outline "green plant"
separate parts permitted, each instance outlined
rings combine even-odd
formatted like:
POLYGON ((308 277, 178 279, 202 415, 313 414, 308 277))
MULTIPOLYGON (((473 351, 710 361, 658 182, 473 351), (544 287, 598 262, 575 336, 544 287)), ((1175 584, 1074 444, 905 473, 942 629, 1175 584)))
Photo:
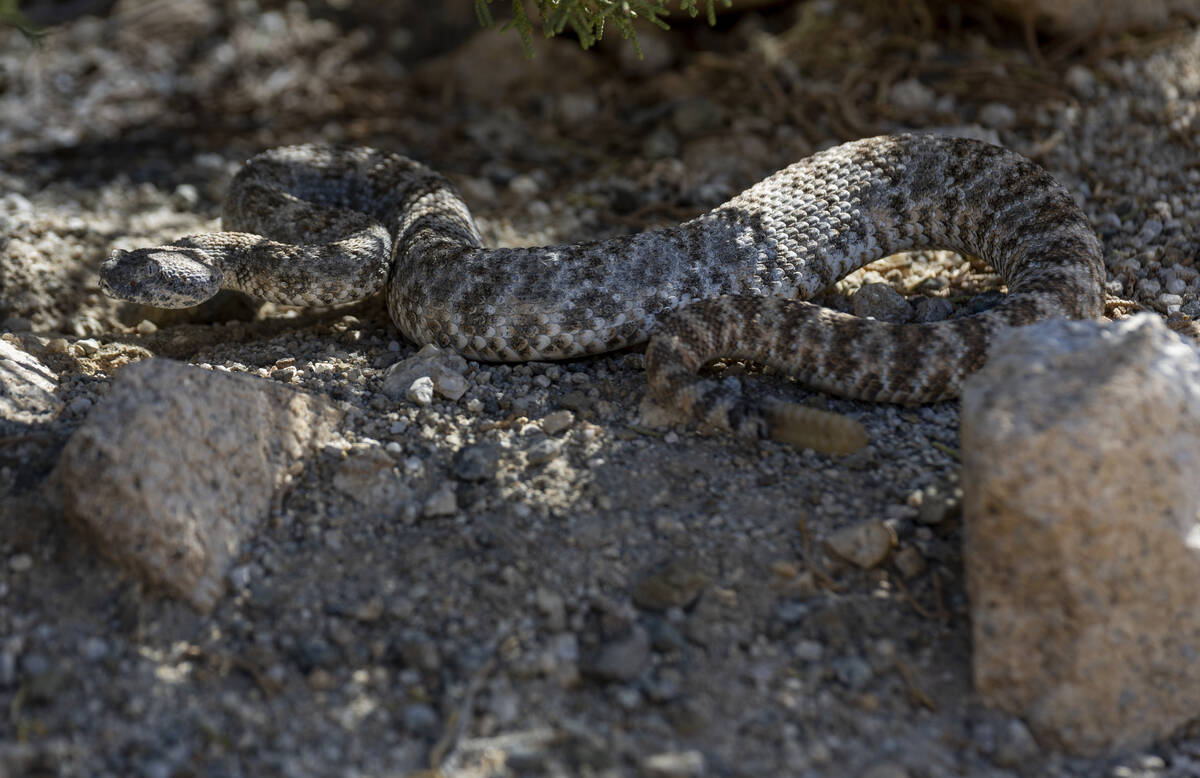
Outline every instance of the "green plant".
MULTIPOLYGON (((527 0, 533 3, 540 18, 543 33, 548 38, 558 35, 569 25, 584 49, 588 48, 602 38, 606 24, 611 23, 626 38, 638 45, 633 23, 638 19, 643 19, 663 29, 670 28, 663 18, 669 11, 670 0, 527 0)), ((526 0, 512 0, 512 19, 503 27, 516 29, 521 38, 527 56, 533 56, 532 39, 533 25, 526 7, 526 0)), ((715 7, 717 0, 677 0, 679 9, 696 17, 703 3, 709 24, 715 24, 715 7)), ((475 0, 476 13, 482 26, 491 26, 494 22, 490 6, 493 0, 475 0)), ((732 7, 732 0, 720 0, 725 7, 732 7)))

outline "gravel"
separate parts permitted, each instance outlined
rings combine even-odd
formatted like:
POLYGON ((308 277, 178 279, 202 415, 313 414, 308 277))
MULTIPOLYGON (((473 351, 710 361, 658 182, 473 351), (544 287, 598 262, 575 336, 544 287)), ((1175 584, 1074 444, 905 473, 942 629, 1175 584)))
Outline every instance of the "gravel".
MULTIPOLYGON (((439 765, 446 775, 753 775, 994 776, 1195 775, 1200 743, 1188 732, 1140 753, 1085 760, 1039 750, 1011 721, 975 737, 986 712, 972 696, 969 629, 959 546, 956 403, 909 409, 836 400, 735 362, 714 368, 749 388, 854 415, 872 434, 867 450, 839 459, 657 423, 645 407, 641 354, 619 353, 561 364, 489 365, 421 352, 390 325, 380 299, 331 310, 298 311, 231 298, 208 310, 165 313, 121 306, 99 294, 94 267, 109 250, 159 243, 216 227, 222 194, 241 161, 265 146, 318 140, 386 145, 432 163, 462 185, 487 242, 511 246, 601 238, 685 219, 811 151, 869 131, 949 130, 1000 141, 1045 165, 1075 196, 1103 239, 1115 316, 1146 308, 1182 328, 1200 308, 1200 167, 1200 34, 1191 26, 1107 60, 1070 60, 1045 92, 1000 89, 1034 66, 1021 41, 933 34, 895 52, 902 81, 844 88, 788 43, 798 19, 854 30, 868 53, 889 25, 851 4, 813 3, 694 35, 712 51, 689 51, 686 36, 646 34, 647 65, 540 39, 531 65, 513 36, 482 32, 440 58, 402 58, 388 47, 418 46, 422 37, 314 18, 300 2, 274 10, 186 1, 64 25, 38 51, 0 27, 0 315, 6 339, 56 372, 62 412, 32 423, 0 418, 0 516, 0 772, 15 775, 403 775, 439 765), (207 618, 122 576, 61 520, 52 473, 59 451, 122 366, 155 355, 272 380, 331 399, 346 413, 334 439, 289 476, 266 521, 235 560, 228 593, 207 618), (861 569, 821 550, 838 531, 879 523, 887 531, 891 560, 861 569), (996 73, 996 52, 1022 65, 964 92, 944 73, 996 73), (401 362, 428 368, 399 378, 401 362)), ((872 315, 931 321, 976 311, 998 300, 997 276, 948 252, 923 252, 883 261, 842 281, 819 301, 843 311, 876 294, 872 315)))

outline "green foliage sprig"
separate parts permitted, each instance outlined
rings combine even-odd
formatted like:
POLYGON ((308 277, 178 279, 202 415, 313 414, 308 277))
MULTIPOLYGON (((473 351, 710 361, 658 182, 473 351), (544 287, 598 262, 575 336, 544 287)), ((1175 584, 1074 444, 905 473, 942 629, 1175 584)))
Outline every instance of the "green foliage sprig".
POLYGON ((40 41, 45 33, 33 24, 20 13, 18 6, 18 0, 0 0, 0 25, 14 27, 31 40, 40 41))
MULTIPOLYGON (((669 0, 527 0, 534 3, 542 24, 543 34, 548 38, 558 35, 569 25, 583 48, 587 49, 603 37, 606 24, 612 23, 623 37, 638 45, 633 21, 643 19, 663 29, 670 28, 663 18, 668 12, 669 0)), ((525 6, 526 0, 512 0, 512 18, 503 28, 514 28, 518 32, 527 56, 533 56, 532 38, 533 24, 525 6)), ((709 24, 715 24, 715 7, 717 0, 678 0, 679 9, 694 16, 698 15, 703 2, 709 24)), ((494 24, 490 6, 493 0, 475 0, 475 9, 481 25, 490 26, 494 24)), ((732 0, 720 0, 725 7, 732 7, 732 0)))

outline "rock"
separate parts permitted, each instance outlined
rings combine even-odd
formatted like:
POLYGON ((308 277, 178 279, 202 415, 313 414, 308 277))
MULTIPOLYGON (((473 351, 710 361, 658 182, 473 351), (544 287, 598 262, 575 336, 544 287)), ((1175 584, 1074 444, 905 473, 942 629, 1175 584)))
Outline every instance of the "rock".
POLYGON ((555 435, 569 428, 574 422, 574 414, 570 411, 561 409, 552 412, 543 417, 541 421, 542 430, 548 435, 555 435))
POLYGON ((643 762, 643 769, 646 775, 652 778, 699 778, 705 774, 706 766, 705 758, 701 752, 696 750, 661 753, 646 757, 643 762))
POLYGON ((852 691, 861 691, 873 676, 873 671, 869 662, 861 657, 855 656, 844 656, 834 658, 831 662, 831 666, 837 679, 845 686, 852 691))
POLYGON ((84 356, 93 356, 98 353, 100 346, 99 342, 94 338, 86 338, 76 341, 75 346, 84 356))
POLYGON ((628 682, 637 677, 650 659, 651 647, 647 631, 640 626, 635 625, 623 636, 601 645, 588 662, 581 668, 588 674, 606 681, 628 682))
POLYGON ((454 516, 458 509, 456 493, 449 483, 443 485, 428 498, 424 504, 423 515, 428 518, 454 516))
POLYGON ((884 761, 872 765, 859 775, 859 778, 909 778, 910 773, 903 765, 893 761, 884 761))
POLYGON ((851 302, 856 316, 894 323, 906 323, 912 318, 913 312, 907 300, 887 284, 877 283, 869 283, 864 285, 851 295, 851 302))
POLYGON ((872 520, 841 529, 825 541, 825 547, 836 556, 863 569, 868 569, 882 563, 886 558, 897 541, 895 533, 887 524, 878 520, 872 520))
POLYGON ((708 578, 686 561, 672 560, 658 565, 636 582, 631 592, 632 601, 640 608, 656 611, 665 611, 672 607, 685 608, 692 604, 708 584, 708 578))
POLYGON ((998 730, 995 749, 992 754, 993 761, 998 765, 1004 767, 1014 767, 1037 756, 1039 752, 1039 747, 1032 734, 1022 721, 1016 718, 1011 718, 998 730))
POLYGON ((457 452, 453 460, 453 471, 455 476, 461 480, 471 482, 477 482, 489 480, 495 475, 498 469, 503 450, 499 444, 484 442, 464 447, 457 452))
POLYGON ((381 448, 352 451, 337 467, 333 480, 334 487, 352 498, 372 513, 379 515, 389 515, 399 512, 411 496, 411 490, 396 469, 394 460, 381 448))
POLYGON ((427 634, 416 630, 405 629, 394 644, 394 653, 397 659, 406 666, 424 673, 436 673, 442 668, 442 660, 438 646, 427 634))
POLYGON ((427 376, 422 376, 415 379, 410 385, 405 393, 405 398, 419 406, 425 407, 431 404, 433 400, 434 385, 432 379, 427 376))
POLYGON ((49 421, 60 411, 62 403, 56 395, 59 380, 57 374, 6 336, 0 339, 0 430, 8 423, 30 425, 49 421))
POLYGON ((438 725, 439 721, 437 713, 429 706, 423 703, 412 703, 404 706, 401 716, 404 729, 407 733, 423 736, 432 736, 438 734, 438 725))
POLYGON ((919 323, 942 321, 950 318, 954 310, 952 303, 947 299, 939 297, 922 297, 914 304, 913 321, 919 323))
POLYGON ((905 80, 894 83, 889 90, 889 100, 897 108, 906 113, 918 113, 932 110, 937 100, 936 92, 915 78, 910 78, 905 80))
POLYGON ((645 136, 642 146, 642 152, 648 159, 664 159, 676 157, 679 153, 680 144, 676 134, 666 127, 658 127, 645 136))
POLYGON ((525 451, 527 464, 534 466, 544 464, 553 460, 560 454, 562 446, 561 440, 558 440, 546 438, 534 443, 525 451))
POLYGON ((1064 77, 1064 81, 1077 97, 1084 98, 1091 98, 1095 95, 1097 82, 1093 72, 1083 65, 1075 64, 1068 68, 1064 77))
POLYGON ((552 632, 558 632, 564 629, 566 625, 566 605, 562 596, 558 593, 539 587, 535 593, 535 597, 538 609, 546 618, 547 626, 552 632))
POLYGON ((936 484, 923 489, 922 497, 918 510, 917 521, 922 524, 933 525, 958 518, 961 514, 962 488, 954 484, 940 486, 936 484))
POLYGON ((797 660, 810 663, 820 661, 824 654, 824 646, 818 641, 807 639, 802 639, 797 642, 793 648, 794 655, 797 660))
POLYGON ((1008 331, 994 347, 988 366, 967 381, 962 404, 964 511, 964 565, 971 604, 976 688, 989 704, 1024 718, 1042 743, 1085 755, 1133 749, 1167 735, 1194 716, 1200 688, 1200 526, 1200 478, 1200 356, 1152 315, 1144 314, 1116 324, 1052 321, 1008 331))
POLYGON ((433 376, 433 388, 441 396, 452 401, 456 401, 464 395, 468 387, 465 377, 457 373, 442 371, 433 376))
POLYGON ((430 344, 423 347, 415 354, 392 365, 385 374, 382 387, 384 394, 395 401, 404 398, 422 405, 422 399, 427 397, 430 403, 434 391, 448 400, 456 401, 462 397, 468 387, 464 374, 467 368, 467 362, 462 356, 430 344), (414 385, 421 380, 421 389, 415 390, 414 385), (429 379, 427 384, 420 379, 429 379), (414 392, 420 397, 414 399, 414 392))
POLYGON ((687 138, 717 131, 722 128, 725 122, 725 113, 722 106, 707 97, 700 96, 681 99, 671 109, 670 120, 673 127, 682 137, 687 138))
POLYGON ((1000 103, 988 103, 980 110, 979 119, 983 125, 996 129, 1007 129, 1013 127, 1017 122, 1017 116, 1015 110, 1010 106, 1000 103))
POLYGON ((910 579, 920 575, 926 568, 925 559, 917 549, 911 546, 905 546, 897 551, 893 558, 896 567, 903 578, 910 579))
POLYGON ((149 359, 118 370, 109 392, 93 409, 65 446, 56 469, 56 481, 62 488, 65 517, 92 539, 102 555, 205 612, 211 609, 220 595, 225 572, 244 540, 267 515, 276 490, 314 446, 326 438, 342 415, 324 400, 257 377, 216 372, 164 359, 149 359))

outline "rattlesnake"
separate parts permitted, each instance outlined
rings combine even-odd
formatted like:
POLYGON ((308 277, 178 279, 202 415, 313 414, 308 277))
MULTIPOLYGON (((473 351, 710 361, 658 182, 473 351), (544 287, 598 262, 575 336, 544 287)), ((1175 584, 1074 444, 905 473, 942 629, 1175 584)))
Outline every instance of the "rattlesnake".
POLYGON ((849 450, 866 441, 860 426, 846 419, 777 400, 758 405, 743 399, 738 387, 697 377, 699 368, 716 357, 746 358, 780 367, 806 385, 846 397, 902 403, 929 402, 956 396, 965 376, 982 364, 997 330, 1048 317, 1090 318, 1101 314, 1103 274, 1100 243, 1068 193, 1035 163, 1002 148, 966 139, 925 135, 898 135, 865 139, 830 148, 783 169, 709 212, 678 226, 603 240, 540 248, 486 249, 466 205, 446 178, 421 164, 388 151, 308 145, 271 149, 251 159, 233 179, 222 216, 226 232, 190 236, 163 247, 114 252, 101 268, 101 288, 113 297, 164 307, 191 306, 228 287, 285 305, 334 304, 359 299, 387 286, 388 311, 397 327, 416 343, 437 343, 479 360, 557 359, 604 352, 648 340, 646 367, 653 395, 693 416, 744 435, 780 437, 824 450, 849 450), (1009 288, 1006 300, 981 314, 937 323, 896 325, 853 317, 801 302, 863 264, 893 253, 933 246, 980 257, 997 269, 1009 288))

